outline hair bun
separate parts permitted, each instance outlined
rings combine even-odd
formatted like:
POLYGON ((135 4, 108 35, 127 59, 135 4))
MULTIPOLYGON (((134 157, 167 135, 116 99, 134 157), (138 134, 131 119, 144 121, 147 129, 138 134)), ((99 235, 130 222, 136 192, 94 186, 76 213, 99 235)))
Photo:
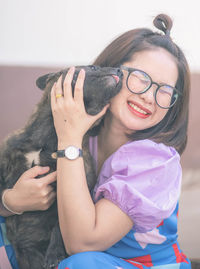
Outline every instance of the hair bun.
POLYGON ((165 35, 166 35, 170 36, 170 32, 173 24, 172 20, 168 15, 164 14, 160 14, 158 15, 157 15, 153 21, 154 26, 165 33, 165 35))

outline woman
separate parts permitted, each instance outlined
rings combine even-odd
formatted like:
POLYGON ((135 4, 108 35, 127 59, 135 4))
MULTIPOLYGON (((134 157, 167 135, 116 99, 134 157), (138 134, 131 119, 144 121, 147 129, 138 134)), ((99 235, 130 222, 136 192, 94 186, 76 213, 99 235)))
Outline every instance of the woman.
POLYGON ((181 251, 177 241, 177 224, 178 202, 181 184, 181 178, 180 155, 186 146, 187 134, 189 91, 190 86, 188 65, 182 51, 173 42, 170 37, 170 32, 172 25, 171 19, 165 15, 158 15, 154 21, 154 25, 165 33, 164 35, 143 28, 130 31, 124 34, 112 42, 100 55, 93 64, 103 66, 120 66, 124 73, 123 86, 119 94, 111 100, 110 106, 105 107, 97 116, 91 116, 85 113, 83 101, 84 70, 80 71, 76 84, 74 97, 71 92, 71 83, 74 71, 73 66, 69 71, 65 79, 63 92, 61 86, 61 77, 54 85, 52 89, 51 100, 54 123, 58 139, 58 149, 66 157, 57 159, 57 193, 59 220, 62 235, 66 250, 71 256, 60 263, 58 268, 82 269, 87 268, 149 268, 190 268, 190 262, 181 251), (90 137, 90 150, 96 161, 97 182, 91 198, 86 181, 83 161, 81 154, 82 138, 95 121, 104 115, 103 119, 95 137, 90 137))

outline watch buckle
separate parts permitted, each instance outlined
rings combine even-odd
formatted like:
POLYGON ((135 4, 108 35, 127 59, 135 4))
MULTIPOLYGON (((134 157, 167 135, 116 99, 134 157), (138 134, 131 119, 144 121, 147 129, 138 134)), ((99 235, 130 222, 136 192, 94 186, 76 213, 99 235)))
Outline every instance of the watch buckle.
POLYGON ((55 152, 54 151, 51 155, 51 156, 53 159, 57 159, 57 153, 55 152))

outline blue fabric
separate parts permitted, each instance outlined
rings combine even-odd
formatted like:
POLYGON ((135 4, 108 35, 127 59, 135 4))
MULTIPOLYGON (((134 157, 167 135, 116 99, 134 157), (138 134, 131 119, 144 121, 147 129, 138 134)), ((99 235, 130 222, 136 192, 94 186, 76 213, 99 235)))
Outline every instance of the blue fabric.
POLYGON ((64 260, 59 264, 58 269, 112 269, 164 269, 187 269, 191 268, 190 265, 186 265, 185 263, 175 263, 167 265, 155 266, 148 267, 143 265, 143 264, 136 262, 134 262, 130 263, 120 258, 118 258, 103 252, 95 252, 91 251, 89 252, 84 252, 76 254, 75 254, 64 260))
POLYGON ((0 258, 1 256, 0 263, 0 268, 3 269, 8 269, 6 268, 5 267, 5 263, 7 267, 14 269, 19 269, 18 265, 17 264, 16 258, 13 247, 11 245, 7 238, 6 233, 5 219, 4 218, 0 216, 0 258))
POLYGON ((138 267, 131 264, 127 262, 122 259, 118 258, 103 252, 95 252, 91 251, 89 252, 84 252, 73 255, 68 258, 64 260, 59 264, 58 269, 106 269, 125 269, 142 268, 146 269, 148 267, 142 266, 144 267, 138 267))

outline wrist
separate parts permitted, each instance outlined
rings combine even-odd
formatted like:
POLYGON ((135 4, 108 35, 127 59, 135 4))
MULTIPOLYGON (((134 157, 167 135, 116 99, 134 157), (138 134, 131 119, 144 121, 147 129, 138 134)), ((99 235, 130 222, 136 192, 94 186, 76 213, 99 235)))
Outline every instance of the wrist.
POLYGON ((62 150, 69 146, 75 146, 79 148, 83 147, 82 146, 82 137, 69 137, 66 139, 67 138, 63 139, 58 139, 58 150, 62 150))
POLYGON ((20 215, 24 212, 17 206, 15 194, 15 193, 14 189, 7 189, 3 191, 2 196, 2 203, 5 209, 14 214, 20 215), (14 204, 13 202, 14 200, 14 204))

